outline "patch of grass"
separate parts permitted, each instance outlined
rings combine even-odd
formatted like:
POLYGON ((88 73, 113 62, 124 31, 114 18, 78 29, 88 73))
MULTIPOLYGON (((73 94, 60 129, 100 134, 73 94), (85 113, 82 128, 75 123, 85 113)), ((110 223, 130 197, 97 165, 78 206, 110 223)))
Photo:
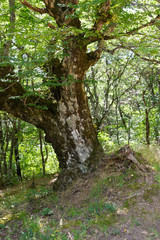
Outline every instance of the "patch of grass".
POLYGON ((155 212, 157 213, 155 213, 155 218, 156 220, 160 220, 160 213, 155 212))
POLYGON ((51 190, 49 190, 42 186, 38 187, 40 188, 32 189, 28 189, 28 191, 26 193, 26 197, 28 200, 33 199, 31 200, 44 197, 50 194, 51 192, 51 190))
POLYGON ((1 218, 0 219, 0 224, 2 225, 7 223, 13 220, 19 220, 25 218, 23 217, 27 215, 28 214, 24 211, 17 213, 9 213, 4 216, 1 218))
POLYGON ((44 208, 41 213, 42 217, 43 216, 51 215, 52 213, 52 209, 46 208, 44 208))
POLYGON ((125 176, 127 175, 123 174, 119 174, 121 175, 111 176, 107 177, 109 178, 104 178, 100 180, 97 180, 96 178, 96 183, 94 187, 92 189, 90 194, 90 198, 99 198, 103 192, 104 192, 110 187, 122 187, 125 183, 125 176))
POLYGON ((159 146, 154 145, 150 145, 149 147, 145 145, 144 146, 140 146, 138 150, 140 153, 141 151, 142 156, 148 161, 157 172, 160 172, 160 160, 159 162, 160 151, 159 146))
POLYGON ((108 188, 121 189, 122 189, 125 187, 130 188, 134 190, 142 188, 141 187, 141 186, 137 181, 138 177, 139 177, 137 172, 134 170, 130 169, 126 171, 125 172, 125 173, 118 174, 113 176, 110 176, 106 178, 100 179, 101 180, 95 179, 96 183, 90 192, 89 199, 97 199, 101 197, 102 197, 103 193, 107 192, 108 188))
POLYGON ((103 178, 105 179, 97 180, 96 179, 96 184, 92 189, 90 193, 90 197, 91 199, 96 197, 96 198, 101 196, 102 191, 106 189, 107 189, 109 181, 107 180, 109 179, 103 178))
POLYGON ((110 235, 116 235, 120 234, 120 229, 118 228, 112 228, 111 233, 110 231, 110 235))
POLYGON ((144 207, 142 208, 141 209, 141 217, 144 218, 146 216, 143 216, 147 214, 146 208, 144 207))
POLYGON ((125 208, 129 209, 129 208, 134 206, 135 205, 137 201, 136 202, 135 197, 132 197, 126 200, 125 201, 123 204, 123 208, 125 208))
POLYGON ((159 173, 156 174, 155 178, 156 180, 159 184, 160 186, 160 169, 158 168, 159 173))
MULTIPOLYGON (((20 192, 13 191, 11 195, 6 192, 0 198, 0 211, 2 210, 3 215, 8 217, 9 222, 0 222, 0 230, 6 237, 2 237, 3 240, 12 239, 14 235, 20 240, 30 239, 47 240, 67 240, 72 239, 76 240, 95 239, 101 236, 106 239, 110 236, 111 240, 113 236, 122 233, 117 227, 122 223, 122 220, 125 224, 128 212, 135 213, 137 202, 142 200, 143 205, 144 200, 135 196, 136 191, 142 188, 145 189, 143 197, 148 201, 152 201, 152 196, 157 194, 159 187, 158 183, 150 184, 147 185, 144 179, 139 179, 139 175, 135 170, 129 169, 122 173, 121 173, 101 179, 95 179, 95 184, 90 191, 90 187, 85 190, 88 191, 88 196, 77 203, 75 203, 76 197, 80 197, 76 195, 72 202, 72 196, 62 199, 60 194, 60 202, 57 195, 43 186, 38 186, 34 189, 21 188, 20 192), (111 202, 106 202, 108 195, 110 200, 114 201, 115 194, 116 196, 116 200, 121 207, 120 212, 117 212, 118 206, 111 202), (29 211, 27 211, 29 206, 29 211)), ((136 217, 131 219, 130 229, 134 228, 141 223, 138 218, 148 217, 148 209, 143 208, 140 211, 136 217)), ((156 230, 151 229, 150 232, 153 236, 157 236, 156 230)), ((159 220, 160 216, 159 214, 154 212, 155 216, 155 219, 159 220)), ((104 169, 104 174, 106 173, 106 169, 104 169)))
POLYGON ((5 225, 1 223, 0 224, 0 230, 6 227, 5 226, 5 225))
POLYGON ((142 184, 138 183, 140 182, 135 182, 133 183, 129 183, 127 184, 127 188, 128 188, 133 191, 137 190, 142 188, 142 184))
POLYGON ((68 217, 73 217, 78 216, 83 212, 81 210, 73 206, 72 205, 69 209, 68 208, 66 213, 68 217))
POLYGON ((94 215, 99 215, 103 212, 115 212, 117 211, 113 203, 109 203, 103 202, 105 203, 101 202, 92 202, 94 203, 90 203, 88 209, 87 209, 89 213, 89 214, 94 215))
POLYGON ((68 236, 67 240, 70 239, 78 240, 85 239, 86 239, 87 231, 86 227, 82 225, 80 229, 72 229, 70 235, 71 236, 68 236))
POLYGON ((158 184, 152 184, 150 187, 152 188, 145 190, 144 194, 143 195, 144 200, 149 201, 149 202, 153 201, 152 198, 152 196, 156 196, 158 194, 159 186, 158 184))
POLYGON ((0 211, 2 208, 2 211, 6 209, 7 210, 11 209, 14 210, 17 206, 24 201, 24 197, 22 196, 19 195, 21 194, 15 194, 17 195, 5 196, 5 194, 2 201, 1 199, 0 207, 0 211))
POLYGON ((94 218, 91 219, 91 223, 93 227, 94 226, 99 227, 104 229, 105 228, 107 230, 109 226, 110 226, 116 223, 117 221, 117 214, 114 213, 106 214, 103 213, 99 215, 95 215, 94 218))
POLYGON ((52 225, 52 228, 50 225, 46 227, 46 224, 42 222, 41 218, 24 218, 23 221, 23 225, 19 239, 20 240, 36 239, 41 240, 63 240, 61 239, 67 240, 67 236, 63 234, 58 230, 54 229, 52 225))
POLYGON ((80 226, 82 225, 82 221, 79 219, 76 219, 72 220, 67 220, 62 226, 63 229, 67 228, 70 229, 71 227, 75 227, 80 226))

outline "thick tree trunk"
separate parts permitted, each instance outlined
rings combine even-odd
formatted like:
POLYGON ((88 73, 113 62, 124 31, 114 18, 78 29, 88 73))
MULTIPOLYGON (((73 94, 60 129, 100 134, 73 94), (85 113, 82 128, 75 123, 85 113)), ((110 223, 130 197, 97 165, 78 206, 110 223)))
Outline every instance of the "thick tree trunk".
POLYGON ((20 100, 16 98, 8 98, 11 96, 17 96, 17 90, 20 96, 25 93, 18 83, 10 83, 2 82, 1 85, 4 91, 1 95, 0 103, 1 109, 6 111, 23 120, 33 124, 44 131, 46 135, 46 141, 51 143, 57 155, 60 167, 63 170, 73 170, 74 174, 81 173, 85 173, 89 172, 92 166, 100 159, 103 154, 103 151, 98 141, 89 110, 85 91, 84 90, 84 86, 82 82, 63 85, 61 88, 61 98, 55 103, 52 101, 47 101, 34 97, 30 97, 20 100), (44 106, 48 106, 48 110, 41 109, 39 106, 44 106), (28 106, 29 103, 35 103, 35 106, 28 106))
POLYGON ((84 91, 84 87, 82 83, 73 83, 72 85, 66 86, 61 90, 63 93, 62 97, 58 103, 58 114, 56 115, 56 119, 50 121, 54 122, 52 126, 48 121, 48 126, 45 130, 46 134, 46 140, 51 143, 57 155, 59 162, 60 168, 69 170, 74 169, 75 175, 78 172, 87 173, 90 168, 91 162, 97 161, 103 151, 102 150, 97 138, 95 130, 93 126, 92 121, 89 110, 85 92, 84 91), (53 125, 53 130, 51 129, 53 125))
POLYGON ((86 53, 86 46, 79 45, 79 39, 74 39, 70 40, 69 38, 67 47, 64 48, 67 54, 55 70, 55 61, 56 60, 51 61, 48 68, 50 77, 56 75, 62 84, 61 87, 51 89, 57 102, 57 111, 56 116, 52 119, 46 118, 50 121, 45 129, 46 137, 46 141, 51 143, 57 155, 59 161, 59 165, 62 170, 62 176, 64 171, 71 173, 68 180, 78 173, 86 173, 90 171, 92 167, 90 166, 95 166, 96 161, 103 156, 103 151, 98 141, 90 113, 86 93, 84 87, 84 75, 88 68, 100 57, 100 53, 97 51, 91 56, 86 53))

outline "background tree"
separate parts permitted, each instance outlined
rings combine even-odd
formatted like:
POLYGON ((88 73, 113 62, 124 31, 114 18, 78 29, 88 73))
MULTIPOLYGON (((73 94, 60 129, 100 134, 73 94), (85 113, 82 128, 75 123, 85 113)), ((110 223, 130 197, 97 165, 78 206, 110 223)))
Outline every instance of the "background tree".
POLYGON ((131 52, 127 52, 123 50, 119 50, 112 56, 104 54, 100 61, 87 73, 86 82, 86 87, 92 115, 95 124, 100 135, 103 137, 103 134, 108 134, 107 140, 108 138, 116 144, 117 142, 121 145, 126 144, 131 141, 134 145, 136 140, 139 143, 144 143, 149 137, 152 143, 156 143, 160 132, 158 121, 160 116, 159 107, 159 76, 158 65, 152 64, 138 58, 131 52), (148 122, 151 129, 150 134, 146 131, 148 122), (146 122, 146 111, 150 113, 146 122), (109 58, 109 63, 105 60, 109 58))

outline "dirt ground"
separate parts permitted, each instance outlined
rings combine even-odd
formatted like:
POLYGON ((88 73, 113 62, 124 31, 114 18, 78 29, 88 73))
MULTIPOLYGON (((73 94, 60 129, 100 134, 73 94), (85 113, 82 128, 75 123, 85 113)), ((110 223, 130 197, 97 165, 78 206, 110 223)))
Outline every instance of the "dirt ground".
POLYGON ((117 170, 117 163, 113 168, 112 163, 110 167, 107 165, 108 170, 104 164, 88 179, 87 177, 78 182, 71 188, 60 194, 61 204, 65 205, 66 199, 72 205, 80 209, 84 201, 89 202, 88 197, 89 194, 97 183, 98 182, 102 182, 109 177, 111 180, 111 184, 107 185, 101 186, 102 189, 100 198, 107 201, 107 202, 111 202, 118 206, 117 215, 117 221, 107 229, 107 234, 97 228, 94 230, 90 236, 89 232, 85 238, 87 240, 156 240, 160 240, 160 186, 155 179, 155 172, 143 173, 138 172, 135 180, 133 174, 126 174, 122 182, 121 178, 118 184, 116 181, 117 175, 121 176, 124 168, 119 165, 120 170, 117 170), (114 175, 113 181, 112 183, 112 178, 114 175), (115 167, 115 171, 113 170, 115 167))
MULTIPOLYGON (((50 193, 55 179, 51 176, 36 180, 36 188, 43 185, 48 191, 46 195, 35 197, 30 196, 27 200, 16 206, 15 213, 20 212, 25 210, 29 216, 36 219, 42 218, 46 225, 53 221, 57 223, 56 227, 57 231, 61 231, 61 235, 56 235, 59 237, 51 238, 45 238, 47 239, 64 240, 62 239, 75 240, 135 240, 160 240, 160 183, 156 180, 157 174, 153 171, 143 173, 137 170, 125 169, 123 162, 121 163, 110 162, 110 165, 107 161, 104 161, 98 166, 96 171, 76 181, 65 190, 60 190, 55 193, 50 193), (116 212, 111 214, 103 210, 100 212, 90 212, 93 210, 88 206, 95 206, 96 203, 101 203, 101 202, 115 205, 116 212), (43 215, 45 209, 51 209, 49 213, 43 215), (53 202, 53 195, 56 195, 57 200, 53 202), (74 234, 76 230, 79 232, 79 235, 74 234), (80 231, 85 231, 85 234, 81 234, 80 231), (62 235, 66 233, 65 237, 61 238, 62 235)), ((16 219, 12 218, 4 223, 5 227, 0 230, 0 240, 9 239, 28 239, 26 238, 20 238, 20 232, 24 227, 21 219, 16 219)), ((16 194, 20 189, 14 187, 9 190, 12 195, 16 194)), ((0 215, 0 220, 5 218, 4 217, 5 212, 1 210, 0 215)), ((1 191, 1 199, 3 199, 3 195, 5 195, 5 191, 1 191)), ((28 182, 25 188, 29 188, 31 182, 28 182)), ((40 239, 35 237, 30 239, 40 239)))

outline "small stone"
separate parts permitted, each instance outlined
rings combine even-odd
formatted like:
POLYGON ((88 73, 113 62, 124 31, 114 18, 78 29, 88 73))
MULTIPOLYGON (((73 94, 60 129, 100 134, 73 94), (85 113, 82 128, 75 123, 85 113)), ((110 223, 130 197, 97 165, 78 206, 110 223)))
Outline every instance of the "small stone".
POLYGON ((148 233, 149 232, 145 231, 140 232, 144 235, 148 235, 148 233))

